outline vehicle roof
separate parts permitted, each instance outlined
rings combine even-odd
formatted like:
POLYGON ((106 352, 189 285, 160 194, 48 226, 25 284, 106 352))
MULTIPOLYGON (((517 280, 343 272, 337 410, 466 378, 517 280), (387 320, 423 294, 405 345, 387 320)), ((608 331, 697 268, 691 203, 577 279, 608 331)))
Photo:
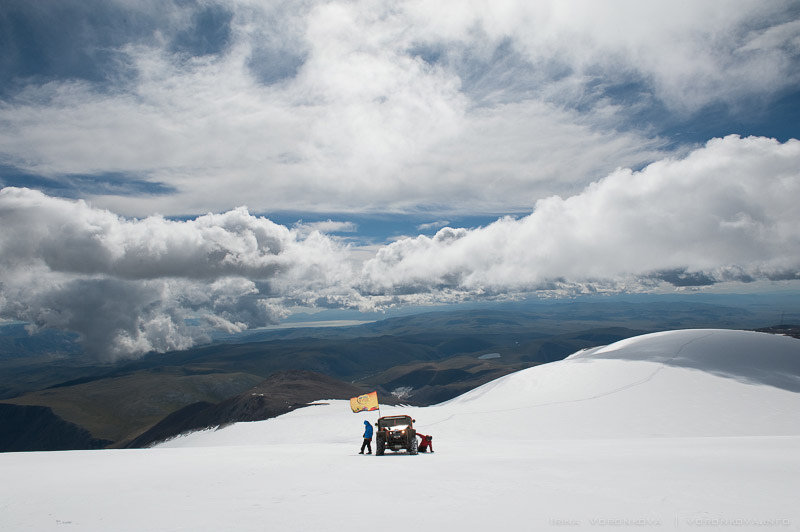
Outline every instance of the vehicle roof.
POLYGON ((410 419, 412 417, 408 415, 393 415, 389 416, 384 416, 378 419, 380 420, 389 419, 406 418, 410 419))

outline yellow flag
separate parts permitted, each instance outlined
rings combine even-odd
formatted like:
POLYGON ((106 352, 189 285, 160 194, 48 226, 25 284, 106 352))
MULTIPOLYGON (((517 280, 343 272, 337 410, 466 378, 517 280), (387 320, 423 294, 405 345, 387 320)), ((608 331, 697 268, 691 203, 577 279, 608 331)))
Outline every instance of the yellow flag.
POLYGON ((350 399, 350 405, 353 412, 356 413, 363 411, 371 411, 379 409, 377 394, 377 390, 373 392, 355 397, 350 399))

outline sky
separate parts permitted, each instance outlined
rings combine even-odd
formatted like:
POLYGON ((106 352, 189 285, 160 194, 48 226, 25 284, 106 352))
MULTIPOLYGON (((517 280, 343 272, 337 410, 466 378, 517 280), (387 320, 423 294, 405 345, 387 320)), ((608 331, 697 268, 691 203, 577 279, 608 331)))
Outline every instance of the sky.
POLYGON ((333 309, 375 310, 466 301, 690 290, 798 290, 800 265, 800 5, 791 1, 505 1, 216 1, 7 0, 0 9, 0 319, 77 332, 87 351, 105 359, 132 358, 148 352, 186 348, 209 339, 209 330, 232 332, 279 323, 294 313, 333 309))

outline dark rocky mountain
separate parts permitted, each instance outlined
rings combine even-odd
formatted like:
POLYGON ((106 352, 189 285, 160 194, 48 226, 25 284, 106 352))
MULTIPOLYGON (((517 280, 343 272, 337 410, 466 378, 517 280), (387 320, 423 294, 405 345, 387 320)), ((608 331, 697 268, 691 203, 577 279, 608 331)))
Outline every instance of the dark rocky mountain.
POLYGON ((755 329, 756 331, 782 335, 788 336, 800 339, 800 325, 777 325, 773 326, 755 329))
POLYGON ((216 403, 249 389, 263 380, 264 376, 241 373, 193 373, 174 368, 159 368, 100 379, 83 380, 28 393, 22 396, 1 401, 10 404, 46 406, 61 418, 87 430, 96 438, 115 442, 127 440, 140 434, 169 414, 189 404, 201 401, 216 403))
POLYGON ((499 353, 489 353, 490 358, 484 359, 479 356, 458 356, 439 361, 425 361, 397 366, 355 382, 366 388, 375 389, 379 392, 379 397, 392 397, 404 403, 421 406, 439 403, 458 396, 485 383, 516 371, 530 367, 533 363, 505 361, 499 353))
POLYGON ((55 415, 50 408, 41 406, 0 404, 0 452, 29 451, 41 451, 95 449, 106 447, 111 441, 93 438, 88 431, 55 415))
POLYGON ((365 393, 365 390, 348 383, 314 372, 298 370, 275 373, 252 389, 216 404, 201 402, 191 404, 169 415, 140 436, 122 446, 127 447, 145 447, 189 431, 222 426, 236 422, 257 421, 275 417, 306 406, 313 402, 328 399, 346 399, 365 393))

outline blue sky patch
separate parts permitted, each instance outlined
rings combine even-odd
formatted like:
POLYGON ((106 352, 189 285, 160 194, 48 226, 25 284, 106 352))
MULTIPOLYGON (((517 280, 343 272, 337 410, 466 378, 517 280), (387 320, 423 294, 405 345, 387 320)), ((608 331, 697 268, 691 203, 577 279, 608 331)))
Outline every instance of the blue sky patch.
POLYGON ((0 186, 8 186, 34 188, 53 196, 76 199, 92 195, 147 196, 171 194, 175 192, 174 188, 164 183, 149 181, 135 175, 121 172, 109 172, 94 174, 68 174, 54 178, 46 177, 22 171, 12 166, 0 165, 0 186))
POLYGON ((193 56, 211 55, 223 53, 231 39, 231 23, 233 14, 222 6, 216 5, 211 5, 202 7, 192 15, 190 26, 178 32, 172 43, 172 49, 177 52, 184 53, 193 56))

